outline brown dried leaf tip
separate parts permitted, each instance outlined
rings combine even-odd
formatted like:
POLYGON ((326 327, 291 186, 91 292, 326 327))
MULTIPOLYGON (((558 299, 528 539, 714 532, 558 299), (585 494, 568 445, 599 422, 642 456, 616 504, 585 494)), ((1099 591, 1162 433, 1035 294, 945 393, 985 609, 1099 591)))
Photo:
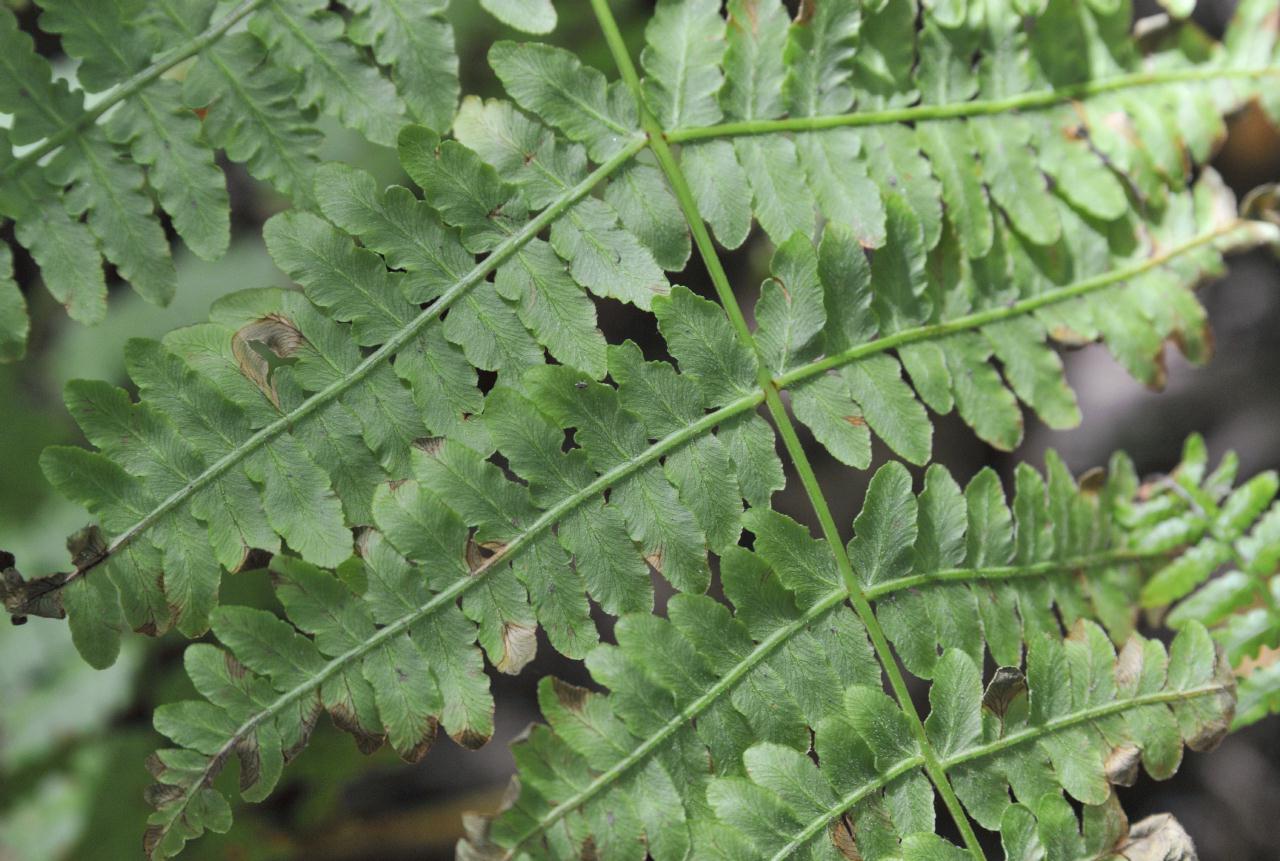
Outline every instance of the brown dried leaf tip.
POLYGON ((1127 861, 1198 861, 1198 855, 1191 837, 1174 817, 1167 813, 1150 816, 1134 824, 1123 844, 1117 848, 1119 856, 1127 861))
POLYGON ((502 640, 504 651, 502 656, 495 666, 498 671, 507 674, 516 675, 535 657, 537 648, 536 628, 515 622, 505 622, 502 629, 502 640))

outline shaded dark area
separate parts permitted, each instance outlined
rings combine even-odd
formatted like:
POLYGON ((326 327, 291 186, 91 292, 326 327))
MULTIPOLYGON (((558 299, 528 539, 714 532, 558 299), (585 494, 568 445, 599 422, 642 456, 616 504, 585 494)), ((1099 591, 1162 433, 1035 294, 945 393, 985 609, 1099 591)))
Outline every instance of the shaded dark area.
MULTIPOLYGON (((35 619, 23 632, 0 630, 0 843, 0 861, 39 861, 44 858, 109 859, 136 857, 145 819, 143 758, 161 741, 149 726, 153 707, 191 693, 180 666, 184 641, 174 635, 155 642, 135 638, 116 670, 102 675, 81 667, 60 624, 35 619), (5 848, 5 838, 19 832, 32 839, 17 849, 5 848), (26 689, 45 692, 20 708, 13 703, 26 689)), ((1154 394, 1133 381, 1099 346, 1071 352, 1065 361, 1085 419, 1079 429, 1053 433, 1029 420, 1025 443, 1012 454, 989 449, 952 414, 935 423, 934 454, 962 483, 987 464, 1008 479, 1020 459, 1041 466, 1045 448, 1056 448, 1076 474, 1104 462, 1115 448, 1130 452, 1142 473, 1160 472, 1175 462, 1186 435, 1202 431, 1215 459, 1231 448, 1240 454, 1242 475, 1280 466, 1280 262, 1262 252, 1233 258, 1229 275, 1202 291, 1216 334, 1216 356, 1205 368, 1190 367, 1170 346, 1167 390, 1154 394)), ((497 710, 495 738, 479 752, 465 751, 443 735, 423 762, 408 767, 386 749, 366 758, 326 722, 267 803, 237 806, 235 826, 228 835, 206 837, 187 850, 189 858, 417 861, 452 858, 464 811, 496 808, 514 766, 508 746, 537 717, 537 681, 547 674, 589 686, 586 669, 559 656, 540 638, 537 659, 516 678, 491 673, 497 710)), ((15 255, 16 272, 33 307, 30 356, 19 366, 0 366, 0 393, 8 403, 0 427, 0 532, 48 566, 57 566, 61 536, 82 523, 83 514, 53 499, 35 461, 46 444, 79 441, 60 400, 60 385, 73 375, 123 379, 119 347, 132 335, 158 336, 173 327, 201 319, 211 300, 233 288, 282 282, 260 246, 260 224, 284 204, 234 165, 227 165, 233 208, 234 247, 224 262, 209 265, 181 256, 179 302, 167 312, 143 306, 116 285, 111 314, 100 330, 78 330, 52 308, 25 253, 15 255)), ((1280 818, 1280 720, 1270 720, 1228 738, 1214 755, 1188 754, 1179 775, 1159 784, 1144 776, 1121 796, 1132 819, 1165 810, 1176 815, 1196 838, 1204 861, 1271 861, 1277 857, 1274 823, 1280 818)), ((1252 109, 1235 118, 1216 165, 1238 194, 1280 176, 1280 134, 1252 109)), ((846 538, 872 471, 858 473, 837 463, 802 430, 802 436, 846 538)), ((584 2, 561 0, 561 25, 553 38, 606 70, 612 66, 584 2)), ((615 302, 600 302, 600 324, 611 342, 634 339, 651 359, 664 356, 649 315, 615 302)), ((724 260, 746 306, 753 302, 769 256, 759 235, 724 260)), ((401 181, 393 153, 359 146, 337 131, 325 156, 360 163, 385 181, 401 181)), ((222 601, 272 607, 274 600, 258 571, 226 579, 222 601)), ((497 33, 473 8, 457 13, 461 46, 485 46, 497 33)), ((793 474, 774 507, 816 529, 812 512, 793 474)), ((481 52, 463 60, 463 92, 495 93, 481 52)), ((619 13, 628 39, 637 50, 650 3, 638 1, 619 13)), ((697 256, 674 280, 708 296, 714 293, 697 256)), ((1200 3, 1199 21, 1219 33, 1233 2, 1200 3)), ((39 49, 56 57, 57 40, 41 34, 39 49)), ((610 638, 613 620, 597 613, 602 636, 610 638)), ((877 440, 873 468, 889 456, 877 440)), ((34 14, 27 8, 21 19, 34 32, 34 14)), ((1153 2, 1141 2, 1139 15, 1156 10, 1153 2)), ((670 587, 656 580, 660 603, 670 587)), ((234 772, 220 779, 231 788, 234 772)))

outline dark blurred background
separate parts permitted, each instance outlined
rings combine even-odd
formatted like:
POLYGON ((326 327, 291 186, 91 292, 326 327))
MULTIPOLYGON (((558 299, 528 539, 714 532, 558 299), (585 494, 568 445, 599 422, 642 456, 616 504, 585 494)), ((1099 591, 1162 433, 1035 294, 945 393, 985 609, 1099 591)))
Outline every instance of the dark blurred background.
MULTIPOLYGON (((22 630, 0 624, 0 861, 139 858, 146 757, 162 740, 149 727, 153 707, 192 694, 180 668, 184 640, 131 638, 115 668, 95 673, 77 658, 64 624, 35 619, 22 630)), ((1167 389, 1155 394, 1135 383, 1098 347, 1068 353, 1067 371, 1080 400, 1085 422, 1073 432, 1048 432, 1032 422, 1021 450, 1006 455, 984 446, 952 416, 937 425, 934 454, 963 482, 987 464, 1008 476, 1019 459, 1041 466, 1045 448, 1056 447, 1076 473, 1104 463, 1113 449, 1126 449, 1144 473, 1165 470, 1176 462, 1183 439, 1194 430, 1205 434, 1213 457, 1236 449, 1244 476, 1280 465, 1280 264, 1264 252, 1235 257, 1228 277, 1202 289, 1216 333, 1217 354, 1207 367, 1191 368, 1170 350, 1167 389)), ((497 735, 481 752, 464 752, 444 736, 421 764, 406 766, 389 751, 362 757, 349 740, 323 721, 308 749, 285 773, 281 786, 264 805, 237 804, 232 832, 196 841, 185 856, 194 859, 331 859, 337 861, 452 858, 463 810, 493 810, 514 767, 507 743, 536 717, 535 681, 549 672, 585 684, 584 670, 560 658, 543 641, 538 659, 517 678, 494 675, 497 735)), ((92 330, 70 323, 39 285, 29 258, 17 248, 16 267, 34 317, 29 355, 22 363, 0 367, 0 544, 13 550, 27 573, 66 568, 64 537, 88 520, 86 514, 51 494, 35 462, 44 445, 82 442, 60 402, 65 381, 86 375, 125 384, 120 349, 130 336, 159 336, 174 327, 204 319, 210 302, 236 288, 285 283, 262 249, 259 226, 286 203, 235 165, 225 165, 232 191, 234 238, 229 255, 212 265, 178 251, 179 297, 167 310, 152 307, 116 283, 107 322, 92 330)), ((1280 720, 1270 720, 1228 738, 1212 756, 1189 754, 1179 775, 1161 784, 1145 778, 1121 796, 1133 819, 1161 810, 1174 813, 1195 837, 1204 861, 1275 861, 1275 823, 1280 822, 1280 720)), ((1236 117, 1215 165, 1239 194, 1280 176, 1280 135, 1252 108, 1236 117)), ((467 0, 455 0, 453 13, 463 54, 464 93, 498 94, 482 52, 493 38, 509 36, 467 0)), ((813 440, 806 440, 838 520, 846 528, 859 508, 869 473, 838 466, 813 440)), ((612 74, 611 63, 583 1, 559 0, 560 26, 552 37, 612 74)), ((386 182, 404 182, 393 154, 332 127, 324 156, 360 164, 386 182)), ((609 301, 601 307, 601 324, 612 341, 627 337, 661 350, 646 316, 609 301)), ((764 271, 769 249, 753 241, 726 259, 730 273, 750 304, 764 271)), ((265 577, 250 571, 224 580, 223 602, 274 606, 265 577)), ((651 2, 614 0, 627 39, 638 52, 651 2)), ((34 8, 9 0, 43 52, 65 67, 56 39, 38 32, 34 8)), ((1235 3, 1230 0, 1201 0, 1196 20, 1218 36, 1235 3)), ((804 522, 813 523, 809 506, 793 480, 774 505, 804 522)), ((709 295, 705 274, 695 260, 676 280, 709 295)), ((1155 12, 1154 2, 1139 2, 1137 15, 1155 12)))

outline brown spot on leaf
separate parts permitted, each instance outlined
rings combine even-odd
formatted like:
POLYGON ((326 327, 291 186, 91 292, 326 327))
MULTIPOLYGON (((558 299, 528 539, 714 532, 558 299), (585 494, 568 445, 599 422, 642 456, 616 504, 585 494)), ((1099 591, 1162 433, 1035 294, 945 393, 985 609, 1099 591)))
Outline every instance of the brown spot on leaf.
POLYGON ((1167 358, 1162 344, 1161 350, 1153 357, 1153 370, 1152 374, 1148 379, 1143 381, 1146 386, 1151 390, 1157 392, 1162 392, 1167 384, 1167 358))
POLYGON ((266 353, 273 355, 278 359, 288 359, 294 356, 306 340, 293 322, 278 314, 270 314, 244 326, 232 336, 232 351, 241 373, 258 387, 277 409, 281 408, 277 391, 271 378, 273 366, 266 353))
POLYGON ((857 846, 853 827, 846 817, 842 817, 835 822, 830 832, 830 837, 840 856, 851 861, 862 861, 863 857, 857 846))
POLYGON ((170 784, 156 783, 148 786, 144 791, 144 798, 147 804, 157 809, 162 808, 179 800, 186 793, 182 787, 170 784))
POLYGON ((246 667, 231 655, 230 653, 224 652, 224 660, 229 676, 236 680, 244 678, 248 671, 246 667))
POLYGON ((166 773, 167 767, 159 756, 155 753, 151 753, 146 758, 144 762, 144 766, 150 775, 154 778, 159 779, 166 773))
POLYGON ((1117 657, 1114 674, 1117 689, 1121 691, 1135 691, 1142 672, 1144 662, 1143 647, 1139 639, 1131 637, 1121 649, 1117 657))
POLYGON ((255 735, 248 735, 237 740, 234 747, 235 753, 240 765, 239 789, 242 793, 251 788, 258 782, 261 776, 261 760, 259 746, 255 735))
POLYGON ((1082 474, 1078 480, 1079 489, 1083 494, 1096 495, 1104 488, 1106 480, 1106 469, 1099 467, 1093 467, 1082 474))
POLYGON ((367 729, 360 723, 358 717, 344 704, 340 703, 329 707, 329 714, 335 726, 353 736, 360 751, 365 754, 371 754, 380 748, 386 739, 384 735, 367 729))
POLYGON ((490 564, 493 557, 502 554, 506 548, 506 543, 496 541, 476 542, 473 535, 468 538, 464 553, 469 572, 474 573, 490 564))
POLYGON ((72 561, 78 571, 92 567, 102 560, 107 554, 107 542, 99 527, 95 524, 91 524, 82 528, 67 538, 66 545, 68 550, 72 557, 72 561))
POLYGON ((42 577, 26 580, 15 567, 15 560, 12 554, 0 550, 0 602, 11 615, 14 624, 23 624, 28 616, 58 619, 66 618, 60 591, 71 576, 63 571, 42 577))
POLYGON ((551 682, 553 691, 560 705, 572 712, 578 713, 582 710, 590 692, 585 688, 568 683, 556 677, 552 677, 551 682))
POLYGON ((434 717, 430 717, 423 735, 414 747, 401 754, 402 759, 411 764, 419 762, 425 757, 434 743, 438 728, 438 722, 434 717))
POLYGON ((317 690, 309 700, 300 706, 299 719, 300 728, 296 739, 293 744, 283 750, 282 755, 286 764, 292 761, 307 745, 311 735, 324 709, 317 690))
POLYGON ((469 536, 464 552, 465 560, 469 571, 473 573, 480 569, 485 563, 485 557, 478 545, 469 536))
POLYGON ((476 750, 482 747, 490 740, 491 736, 477 731, 472 728, 468 727, 460 731, 452 734, 451 737, 457 744, 469 750, 476 750))
POLYGON ((843 416, 843 420, 855 427, 861 427, 866 426, 867 423, 864 417, 860 415, 848 415, 843 416))
POLYGON ((1057 342, 1066 346, 1085 346, 1093 341, 1068 326, 1059 323, 1052 326, 1049 332, 1052 339, 1057 342))
POLYGON ((1089 134, 1088 127, 1082 123, 1070 124, 1063 128, 1063 135, 1067 140, 1076 141, 1089 140, 1089 134))
POLYGON ((1234 673, 1227 659, 1225 652, 1219 644, 1215 644, 1216 659, 1212 683, 1219 685, 1219 690, 1211 695, 1218 701, 1215 716, 1197 727, 1193 735, 1186 739, 1186 747, 1197 752, 1207 752, 1215 749, 1228 732, 1235 715, 1236 699, 1236 682, 1234 673))
POLYGON ((1003 721, 1014 701, 1020 696, 1025 697, 1028 689, 1025 676, 1019 668, 1007 666, 997 668, 983 695, 982 706, 1003 721))
POLYGON ((166 833, 165 827, 160 825, 150 825, 145 829, 143 837, 143 846, 145 855, 149 858, 153 856, 155 850, 166 833))

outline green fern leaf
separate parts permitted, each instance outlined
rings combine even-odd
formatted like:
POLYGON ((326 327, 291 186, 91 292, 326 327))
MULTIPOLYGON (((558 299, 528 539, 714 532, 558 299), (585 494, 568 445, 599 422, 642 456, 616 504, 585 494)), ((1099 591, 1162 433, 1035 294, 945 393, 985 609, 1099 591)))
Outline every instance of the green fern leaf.
POLYGON ((452 30, 443 17, 449 0, 436 0, 430 3, 407 3, 402 0, 354 0, 349 5, 356 15, 347 27, 353 43, 371 46, 379 63, 393 67, 396 90, 405 101, 413 118, 432 128, 445 129, 451 124, 459 98, 458 59, 452 30))
POLYGON ((206 111, 203 127, 205 136, 213 145, 222 147, 232 160, 245 163, 252 174, 305 203, 309 195, 311 173, 320 137, 309 116, 287 110, 298 81, 293 73, 270 66, 265 48, 248 34, 231 34, 198 59, 184 81, 183 99, 188 107, 206 111))
MULTIPOLYGON (((523 100, 606 162, 589 173, 586 152, 503 102, 466 101, 455 125, 459 141, 441 141, 427 130, 409 130, 400 139, 404 162, 427 190, 426 204, 395 188, 380 196, 359 173, 326 167, 315 189, 324 213, 367 243, 363 249, 315 217, 300 212, 275 219, 266 232, 279 262, 304 287, 304 294, 251 293, 220 303, 213 324, 172 334, 166 344, 245 414, 231 447, 175 489, 151 490, 155 508, 113 539, 107 558, 173 515, 185 535, 198 536, 210 522, 188 510, 197 492, 244 467, 265 500, 292 499, 289 513, 262 505, 271 530, 312 564, 335 565, 352 552, 345 528, 369 524, 376 483, 406 474, 414 441, 425 434, 449 437, 483 455, 494 450, 483 421, 475 368, 498 372, 500 382, 517 389, 534 384, 518 370, 541 362, 541 349, 596 380, 607 370, 588 299, 570 283, 647 308, 670 288, 645 239, 665 258, 675 256, 631 215, 634 191, 614 192, 645 141, 636 131, 617 149, 635 108, 633 99, 560 49, 501 44, 493 60, 523 100), (587 193, 605 177, 612 178, 603 200, 587 193), (368 356, 344 342, 347 330, 368 356), (549 226, 549 244, 534 236, 549 226)), ((1219 249, 1265 237, 1265 229, 1227 216, 1229 202, 1210 173, 1190 193, 1164 192, 1165 206, 1145 224, 1132 215, 1113 227, 1086 222, 1060 200, 1043 199, 1068 230, 1069 262, 1056 263, 1001 220, 988 256, 969 261, 947 226, 934 246, 909 197, 885 196, 886 243, 867 268, 854 231, 829 224, 818 242, 791 234, 779 251, 758 312, 760 360, 742 347, 721 311, 678 290, 655 308, 670 349, 714 413, 657 430, 628 416, 600 427, 612 454, 587 444, 588 461, 599 474, 619 467, 657 476, 649 459, 718 424, 723 448, 684 469, 676 457, 670 479, 646 489, 626 514, 629 535, 680 585, 706 582, 705 543, 720 547, 733 533, 707 499, 726 486, 697 476, 729 457, 741 495, 758 505, 781 483, 767 429, 745 413, 761 402, 761 361, 782 388, 795 388, 797 413, 842 460, 866 464, 870 430, 916 463, 926 461, 931 428, 921 402, 940 413, 955 409, 988 443, 1009 449, 1022 437, 1016 393, 1057 427, 1078 415, 1046 334, 1076 342, 1101 337, 1138 377, 1158 383, 1161 342, 1175 335, 1195 358, 1203 341, 1204 316, 1185 288, 1219 267, 1219 249), (990 359, 1004 364, 1008 386, 990 359)), ((791 78, 793 94, 804 87, 804 37, 786 51, 783 16, 729 35, 721 101, 729 114, 770 116, 783 110, 759 81, 791 78)), ((584 414, 572 399, 542 405, 561 426, 618 414, 617 394, 588 385, 596 404, 584 414)), ((202 553, 201 543, 163 552, 224 563, 243 558, 249 547, 219 528, 220 552, 202 553)), ((174 570, 168 577, 203 585, 196 594, 212 596, 217 573, 200 564, 198 573, 174 570)), ((735 138, 791 148, 791 138, 765 125, 735 138)), ((910 130, 872 113, 868 133, 900 135, 910 130)), ((829 47, 837 64, 852 31, 845 21, 829 47)), ((855 100, 867 85, 864 67, 855 63, 848 79, 855 100)), ((842 83, 836 96, 808 99, 814 105, 847 103, 842 83)), ((958 102, 962 110, 989 113, 983 102, 958 102)), ((165 620, 134 617, 146 628, 164 629, 165 620)), ((780 132, 823 119, 798 116, 780 132)), ((175 412, 164 419, 181 427, 189 420, 175 412)), ((714 129, 733 138, 741 123, 714 129)), ((248 41, 219 42, 223 52, 248 41)), ((1107 85, 1106 99, 1125 87, 1107 85)))
POLYGON ((341 17, 327 10, 328 4, 323 2, 287 3, 269 0, 249 20, 249 29, 267 48, 271 62, 284 68, 301 70, 298 102, 304 108, 321 108, 375 143, 393 144, 401 123, 400 116, 403 111, 393 86, 373 68, 361 62, 354 48, 340 39, 345 24, 341 17))
MULTIPOLYGON (((1222 48, 1198 38, 1130 38, 1125 4, 805 4, 794 21, 780 2, 660 2, 637 72, 604 0, 591 2, 621 76, 618 81, 549 44, 498 42, 488 59, 513 102, 464 98, 455 118, 454 58, 435 3, 412 13, 423 28, 405 33, 398 3, 350 2, 350 20, 322 3, 248 0, 213 22, 162 2, 147 32, 185 35, 161 60, 129 70, 93 53, 80 20, 59 24, 97 84, 120 109, 101 131, 11 26, 7 64, 56 110, 14 141, 41 145, 8 161, 2 209, 51 275, 86 231, 141 291, 163 301, 167 253, 148 191, 208 208, 179 229, 215 252, 222 209, 206 157, 218 146, 301 204, 267 223, 267 248, 300 290, 246 290, 218 301, 206 322, 128 347, 138 401, 107 385, 74 383, 67 402, 96 450, 53 448, 43 458, 49 479, 101 523, 72 542, 73 571, 29 582, 5 570, 6 609, 68 616, 78 646, 99 666, 112 660, 121 627, 217 637, 190 650, 187 669, 202 699, 162 709, 155 723, 177 746, 159 754, 149 852, 167 858, 203 831, 229 827, 229 806, 210 784, 235 755, 246 799, 264 798, 324 710, 367 750, 387 741, 407 760, 421 757, 439 725, 469 747, 491 735, 493 706, 483 665, 516 674, 534 658, 540 626, 556 651, 585 661, 608 697, 545 682, 541 699, 552 729, 536 729, 517 755, 526 794, 468 851, 614 857, 691 855, 945 858, 965 852, 933 835, 936 793, 973 856, 982 857, 971 819, 1028 852, 1109 852, 1124 831, 1082 834, 1063 790, 1114 827, 1109 792, 1141 757, 1158 777, 1175 768, 1183 743, 1206 745, 1230 722, 1232 684, 1203 629, 1187 619, 1167 666, 1161 646, 1134 638, 1118 660, 1110 643, 1130 638, 1137 597, 1155 606, 1187 596, 1225 617, 1242 604, 1237 579, 1208 579, 1231 558, 1253 579, 1274 559, 1268 475, 1231 492, 1233 468, 1207 475, 1194 444, 1169 493, 1142 488, 1121 459, 1106 484, 1079 486, 1056 457, 1043 478, 1020 468, 1012 507, 990 471, 962 486, 933 466, 917 496, 904 466, 881 469, 845 547, 794 421, 849 466, 869 466, 872 434, 911 463, 929 462, 933 413, 956 412, 984 442, 1007 451, 1022 440, 1024 403, 1057 428, 1080 416, 1053 345, 1102 342, 1139 381, 1159 385, 1166 340, 1199 362, 1209 354, 1205 315, 1191 291, 1234 248, 1276 241, 1275 225, 1243 216, 1206 161, 1224 116, 1275 77, 1275 38, 1233 30, 1222 48), (322 110, 398 152, 421 194, 315 158, 314 115, 322 110), (726 246, 740 246, 756 224, 775 250, 749 324, 707 228, 726 246), (267 550, 285 618, 216 604, 221 572, 243 566, 267 550), (596 330, 597 299, 650 311, 672 363, 596 330), (173 110, 171 85, 151 87, 178 57, 196 57, 181 95, 204 119, 160 124, 185 157, 161 168, 156 117, 173 110), (770 506, 785 478, 778 437, 823 529, 821 542, 770 506), (720 302, 671 284, 696 247, 720 302), (932 681, 930 718, 915 714, 894 651, 911 674, 932 681), (600 645, 590 601, 619 618, 615 645, 600 645), (676 591, 656 616, 653 570, 676 591), (706 595, 716 570, 732 608, 706 595), (986 654, 1005 668, 981 691, 986 654), (407 114, 453 132, 401 125, 407 114)), ((55 288, 83 318, 102 314, 101 266, 55 288)), ((1236 660, 1263 641, 1268 616, 1214 628, 1236 660)), ((540 32, 556 22, 546 3, 486 3, 502 19, 540 32)), ((24 95, 0 84, 0 109, 31 112, 24 95)))
MULTIPOLYGON (((721 831, 667 816, 662 827, 685 835, 647 831, 643 819, 603 824, 603 813, 642 806, 642 795, 679 786, 687 817, 697 811, 734 829, 750 857, 789 857, 798 850, 819 858, 844 836, 867 857, 888 857, 924 839, 910 833, 933 830, 933 791, 919 771, 925 757, 900 707, 879 691, 879 674, 860 625, 840 602, 841 590, 831 559, 814 568, 822 550, 805 550, 808 539, 790 530, 787 538, 756 534, 760 557, 738 550, 724 557, 724 591, 738 608, 734 620, 709 598, 681 596, 671 604, 668 623, 648 616, 624 616, 617 628, 618 646, 603 646, 587 660, 596 679, 613 690, 607 697, 548 680, 541 689, 549 729, 539 728, 517 748, 522 790, 514 805, 477 838, 476 852, 561 856, 592 840, 698 843, 699 835, 721 831), (584 718, 595 726, 617 725, 605 750, 575 728, 584 718), (805 755, 811 741, 805 726, 812 727, 820 769, 805 755), (541 765, 549 759, 564 763, 552 773, 541 765)), ((1002 831, 1014 799, 1034 808, 1063 790, 1087 804, 1108 803, 1111 783, 1128 781, 1140 755, 1153 775, 1166 778, 1177 767, 1183 742, 1197 749, 1213 745, 1231 719, 1233 679, 1202 628, 1193 627, 1178 638, 1168 659, 1159 643, 1132 638, 1118 658, 1104 632, 1082 621, 1063 645, 1043 631, 1028 634, 1027 670, 1001 670, 1006 680, 983 691, 977 663, 961 649, 948 649, 936 666, 925 738, 945 763, 968 810, 982 825, 1002 831)), ((928 591, 946 587, 947 575, 936 572, 919 582, 928 591)), ((880 594, 906 594, 905 582, 880 594)), ((885 511, 871 499, 868 512, 885 511)))
MULTIPOLYGON (((316 693, 338 722, 369 745, 386 736, 403 755, 414 756, 438 720, 455 737, 481 743, 491 704, 472 643, 477 640, 496 669, 516 673, 532 656, 534 624, 542 624, 557 650, 586 657, 597 677, 640 713, 618 715, 627 727, 605 756, 581 752, 591 763, 574 805, 551 804, 539 835, 582 805, 601 804, 671 764, 655 753, 695 723, 714 760, 727 762, 761 738, 795 749, 809 744, 808 730, 839 707, 843 686, 877 684, 878 669, 829 549, 788 518, 765 510, 724 514, 752 531, 756 552, 728 546, 721 552, 721 582, 738 616, 705 596, 685 592, 671 601, 666 622, 652 615, 648 579, 636 556, 621 555, 635 508, 617 493, 563 521, 555 542, 529 537, 523 525, 540 518, 536 500, 586 464, 560 451, 558 430, 521 396, 503 387, 489 396, 492 433, 530 488, 510 482, 472 451, 451 442, 430 446, 415 454, 416 479, 380 488, 373 506, 380 532, 364 532, 359 547, 366 586, 360 596, 333 576, 284 557, 276 573, 290 584, 304 580, 317 603, 298 604, 287 584, 281 597, 294 626, 314 636, 327 661, 301 670, 256 658, 310 647, 290 626, 263 613, 230 607, 215 610, 212 627, 240 662, 266 678, 282 696, 249 716, 233 716, 240 728, 198 749, 209 757, 196 782, 160 815, 174 821, 197 796, 191 790, 221 769, 257 726, 287 721, 293 733, 298 711, 314 722, 316 693), (369 677, 371 657, 404 634, 445 651, 424 650, 441 693, 415 699, 421 736, 403 733, 406 703, 381 704, 353 724, 359 703, 334 706, 324 693, 332 678, 358 671, 369 677), (584 589, 611 613, 624 614, 615 632, 620 647, 595 645, 594 628, 578 598, 584 589), (323 640, 320 610, 343 618, 374 619, 344 624, 357 639, 323 640), (220 626, 246 613, 253 617, 254 639, 225 634, 220 626), (425 634, 441 624, 457 636, 448 647, 425 634), (566 551, 580 559, 576 572, 563 561, 566 551), (444 678, 456 664, 468 681, 444 678), (533 556, 514 554, 532 541, 533 556)), ((1102 493, 1077 490, 1054 460, 1048 485, 1029 471, 1019 474, 1019 494, 1011 516, 993 472, 979 473, 965 494, 941 495, 935 487, 956 485, 936 467, 917 503, 905 470, 893 464, 878 471, 848 549, 883 625, 910 669, 919 670, 919 649, 934 657, 921 673, 936 680, 974 669, 986 650, 1007 667, 1023 664, 1023 644, 1056 643, 1060 621, 1087 632, 1091 649, 1107 653, 1109 638, 1083 620, 1104 618, 1118 640, 1132 636, 1134 596, 1146 572, 1161 566, 1170 552, 1147 539, 1171 521, 1146 518, 1131 531, 1116 526, 1140 493, 1127 462, 1120 459, 1102 493)), ((1099 803, 1095 768, 1061 778, 1077 798, 1099 803)), ((644 404, 656 404, 659 378, 672 402, 679 377, 651 362, 644 404)), ((706 784, 692 761, 664 780, 692 787, 706 784)), ((632 369, 621 373, 625 394, 637 378, 639 356, 626 347, 632 369)), ((1208 710, 1184 727, 1189 738, 1218 711, 1208 710)), ((938 718, 924 727, 933 736, 959 718, 938 718)), ((596 402, 570 383, 561 397, 596 402)), ((674 469, 667 470, 683 499, 691 496, 674 469)), ((1171 772, 1152 758, 1147 765, 1158 776, 1171 772)), ((962 800, 980 791, 957 781, 962 800)), ((711 457, 705 446, 688 459, 711 457)), ((915 750, 909 727, 902 742, 915 750)))
POLYGON ((1168 477, 1152 484, 1149 500, 1126 513, 1128 521, 1149 527, 1143 544, 1150 547, 1188 546, 1188 553, 1156 571, 1138 596, 1145 607, 1170 608, 1167 624, 1178 629, 1197 623, 1208 625, 1233 666, 1243 669, 1237 726, 1245 726, 1280 710, 1280 679, 1265 656, 1280 643, 1280 617, 1277 613, 1277 572, 1280 568, 1280 506, 1274 502, 1279 485, 1275 473, 1268 471, 1232 488, 1239 461, 1229 452, 1211 473, 1204 441, 1196 436, 1187 442, 1183 464, 1168 477), (1159 517, 1161 526, 1149 526, 1159 517))
POLYGON ((480 5, 500 21, 519 30, 531 33, 549 33, 556 27, 557 16, 551 0, 481 0, 480 5))
MULTIPOLYGON (((102 257, 145 298, 163 305, 173 297, 176 278, 156 205, 169 214, 176 232, 197 255, 210 260, 221 256, 229 242, 228 196, 214 157, 219 148, 303 206, 311 204, 311 176, 320 135, 314 126, 315 108, 323 108, 378 143, 392 144, 406 119, 398 85, 416 117, 441 128, 450 125, 458 96, 457 59, 443 1, 409 12, 396 2, 352 2, 352 22, 318 4, 291 0, 246 0, 214 17, 216 4, 203 0, 165 0, 152 4, 123 0, 91 5, 75 0, 47 0, 40 26, 59 36, 65 53, 78 61, 75 81, 94 101, 52 78, 52 70, 8 11, 1 16, 0 43, 6 56, 0 106, 15 117, 12 143, 26 149, 12 156, 8 144, 0 148, 0 166, 7 186, 0 214, 16 222, 16 239, 31 251, 51 292, 78 321, 98 322, 106 312, 102 257), (391 80, 362 53, 365 45, 393 71, 391 80)), ((7 316, 4 342, 22 345, 26 315, 7 316)), ((17 345, 4 351, 9 359, 22 354, 17 345)))

